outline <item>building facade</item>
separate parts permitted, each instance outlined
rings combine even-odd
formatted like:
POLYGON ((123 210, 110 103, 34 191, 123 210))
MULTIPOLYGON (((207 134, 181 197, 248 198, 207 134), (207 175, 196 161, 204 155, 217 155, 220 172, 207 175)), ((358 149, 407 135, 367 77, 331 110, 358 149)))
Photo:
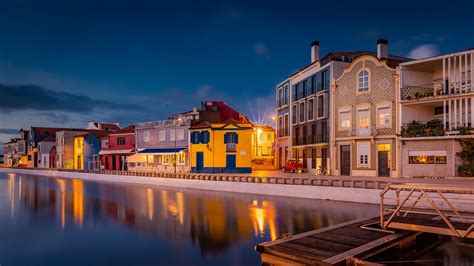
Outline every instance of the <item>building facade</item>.
POLYGON ((207 101, 202 103, 199 113, 199 119, 193 122, 189 128, 190 136, 189 148, 191 172, 196 173, 248 173, 252 171, 252 136, 255 135, 253 126, 249 121, 247 117, 236 111, 225 103, 216 101, 207 101))
POLYGON ((254 132, 252 136, 252 166, 253 170, 275 170, 275 146, 276 148, 275 130, 270 126, 254 126, 254 132))
POLYGON ((400 64, 400 111, 399 118, 401 122, 400 129, 402 176, 411 177, 429 176, 434 177, 445 177, 461 175, 465 175, 465 165, 458 153, 463 151, 462 143, 473 141, 472 131, 474 124, 474 49, 408 62, 400 64))
POLYGON ((276 114, 277 119, 276 124, 276 145, 277 169, 281 169, 290 158, 291 160, 291 141, 290 118, 290 91, 291 83, 290 79, 288 79, 277 85, 276 90, 276 107, 277 105, 276 114))
POLYGON ((28 138, 29 140, 30 131, 22 129, 19 132, 19 137, 11 139, 11 140, 3 145, 4 151, 4 165, 7 167, 28 167, 28 155, 29 143, 28 138))
POLYGON ((40 168, 50 168, 51 163, 50 162, 50 152, 52 148, 56 143, 56 142, 55 134, 49 136, 38 142, 37 143, 37 152, 39 157, 37 167, 40 168))
POLYGON ((94 131, 90 132, 76 136, 74 142, 74 169, 89 170, 99 170, 100 168, 99 153, 101 149, 101 139, 107 136, 108 133, 104 131, 94 131))
POLYGON ((397 132, 397 95, 399 78, 396 67, 401 62, 407 61, 407 59, 388 55, 388 42, 380 39, 377 44, 377 54, 369 54, 358 57, 351 62, 336 79, 333 94, 334 117, 331 135, 333 151, 333 174, 347 176, 374 176, 395 177, 399 176, 399 166, 396 161, 399 152, 397 132))
POLYGON ((191 164, 191 169, 193 173, 248 173, 252 172, 252 136, 255 132, 251 123, 243 123, 233 120, 229 120, 224 123, 200 123, 190 127, 190 142, 191 164))
POLYGON ((56 168, 61 169, 74 169, 75 164, 74 160, 75 140, 76 136, 84 134, 88 130, 84 129, 69 129, 65 130, 61 130, 56 132, 56 142, 55 146, 56 154, 56 168))
POLYGON ((135 137, 135 125, 131 125, 115 132, 110 133, 106 136, 101 139, 101 149, 99 153, 100 157, 100 168, 107 170, 119 170, 124 171, 128 170, 128 157, 134 155, 136 150, 135 137))
POLYGON ((129 157, 128 164, 130 170, 135 171, 160 172, 169 173, 185 173, 189 172, 189 154, 188 150, 189 142, 189 128, 192 121, 198 119, 198 112, 196 108, 192 111, 171 116, 168 120, 145 122, 135 124, 136 145, 137 153, 129 157))

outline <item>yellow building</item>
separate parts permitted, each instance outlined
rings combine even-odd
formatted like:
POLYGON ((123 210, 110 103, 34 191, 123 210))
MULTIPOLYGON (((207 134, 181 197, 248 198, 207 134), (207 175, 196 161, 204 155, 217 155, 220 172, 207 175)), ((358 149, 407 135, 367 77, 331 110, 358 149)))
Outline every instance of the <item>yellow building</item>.
POLYGON ((83 170, 84 168, 84 144, 84 136, 82 135, 78 136, 75 136, 74 139, 74 169, 76 169, 83 170))
POLYGON ((275 168, 275 149, 274 151, 275 143, 275 132, 273 128, 268 126, 258 126, 254 128, 254 133, 252 139, 252 165, 253 169, 267 170, 275 168))
POLYGON ((194 173, 250 173, 252 170, 252 140, 254 132, 252 123, 242 123, 231 119, 221 123, 215 123, 201 122, 190 127, 190 159, 191 171, 194 173))

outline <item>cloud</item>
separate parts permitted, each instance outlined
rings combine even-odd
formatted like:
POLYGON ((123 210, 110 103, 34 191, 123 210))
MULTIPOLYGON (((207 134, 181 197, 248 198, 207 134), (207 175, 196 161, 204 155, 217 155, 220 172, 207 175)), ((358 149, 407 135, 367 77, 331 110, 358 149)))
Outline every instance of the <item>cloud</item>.
POLYGON ((409 58, 418 59, 436 56, 437 55, 439 54, 439 50, 437 46, 432 44, 422 44, 415 48, 416 49, 411 50, 408 56, 409 58))
POLYGON ((270 58, 269 50, 266 44, 262 43, 255 43, 253 47, 256 55, 264 57, 268 59, 270 58))
POLYGON ((19 134, 19 129, 4 128, 0 128, 0 134, 13 135, 19 134))
POLYGON ((33 114, 34 116, 38 118, 42 118, 50 121, 56 124, 63 125, 64 125, 71 121, 71 117, 65 114, 50 112, 43 112, 41 113, 33 114))
POLYGON ((8 112, 15 110, 25 110, 23 109, 42 111, 64 111, 76 113, 90 113, 95 109, 126 109, 139 110, 144 108, 134 104, 121 103, 103 100, 96 100, 86 96, 65 92, 61 92, 45 89, 39 86, 33 85, 10 85, 0 84, 0 110, 8 112))

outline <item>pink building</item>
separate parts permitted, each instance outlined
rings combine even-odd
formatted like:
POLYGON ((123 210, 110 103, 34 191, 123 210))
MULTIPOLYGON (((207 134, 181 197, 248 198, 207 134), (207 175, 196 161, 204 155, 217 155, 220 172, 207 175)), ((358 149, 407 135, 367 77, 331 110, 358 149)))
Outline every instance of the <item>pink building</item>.
POLYGON ((110 170, 128 170, 127 164, 127 160, 128 156, 135 154, 135 126, 132 125, 127 127, 109 134, 105 137, 101 139, 101 149, 99 153, 101 165, 101 169, 110 170))

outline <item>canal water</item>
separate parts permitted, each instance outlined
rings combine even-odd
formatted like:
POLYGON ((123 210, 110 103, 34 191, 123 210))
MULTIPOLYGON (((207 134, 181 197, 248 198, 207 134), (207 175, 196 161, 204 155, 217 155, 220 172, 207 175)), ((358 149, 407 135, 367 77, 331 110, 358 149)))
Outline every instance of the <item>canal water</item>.
POLYGON ((0 265, 256 265, 260 264, 260 255, 254 251, 254 246, 258 243, 275 239, 284 234, 294 234, 335 224, 358 218, 377 214, 378 208, 373 205, 240 194, 169 188, 159 188, 83 181, 79 179, 55 178, 15 174, 0 173, 0 265))

